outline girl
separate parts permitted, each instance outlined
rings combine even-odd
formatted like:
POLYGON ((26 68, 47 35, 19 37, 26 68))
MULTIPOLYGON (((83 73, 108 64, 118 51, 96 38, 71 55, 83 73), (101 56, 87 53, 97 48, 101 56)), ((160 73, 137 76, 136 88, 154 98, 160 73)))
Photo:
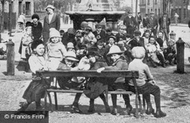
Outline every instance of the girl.
MULTIPOLYGON (((134 59, 129 65, 128 71, 129 70, 134 70, 139 72, 139 78, 136 80, 138 88, 137 88, 140 94, 144 94, 143 95, 147 103, 147 109, 146 113, 149 114, 154 114, 154 116, 158 118, 161 117, 165 117, 166 115, 166 113, 162 112, 161 109, 160 102, 161 104, 160 97, 160 89, 155 83, 153 79, 153 77, 149 69, 148 65, 147 65, 141 61, 144 59, 145 55, 145 49, 142 47, 136 47, 132 49, 132 55, 134 58, 134 59), (150 95, 151 93, 154 97, 156 106, 156 113, 154 113, 154 109, 152 107, 150 100, 150 95)), ((129 83, 129 90, 135 92, 134 85, 130 80, 129 83)), ((130 100, 128 100, 129 102, 130 105, 130 100)))
MULTIPOLYGON (((128 65, 126 61, 127 60, 124 60, 122 56, 123 52, 118 46, 114 45, 109 49, 109 51, 107 55, 111 55, 111 59, 113 60, 113 64, 109 66, 107 66, 97 69, 97 72, 100 73, 102 72, 100 71, 107 70, 126 70, 128 69, 128 65)), ((111 90, 123 89, 126 90, 125 80, 126 79, 122 77, 118 77, 113 80, 113 79, 109 81, 108 89, 111 90)), ((111 95, 112 99, 113 107, 112 113, 113 115, 117 115, 117 95, 113 94, 111 95)), ((123 99, 124 98, 127 110, 132 110, 132 108, 128 103, 126 100, 127 96, 125 95, 123 95, 123 99)))
POLYGON ((54 70, 56 70, 57 69, 60 62, 64 58, 67 51, 65 47, 61 41, 61 37, 59 31, 58 32, 55 28, 51 28, 50 31, 50 38, 48 43, 47 44, 47 50, 46 48, 47 56, 47 60, 49 61, 48 63, 49 69, 54 70))
POLYGON ((29 86, 28 87, 25 91, 23 97, 25 100, 26 98, 26 103, 23 104, 19 110, 20 111, 25 111, 30 104, 34 101, 35 101, 36 105, 36 110, 41 110, 41 104, 40 106, 41 98, 43 98, 44 97, 45 91, 49 86, 49 84, 48 79, 44 79, 42 82, 41 78, 37 77, 36 76, 36 71, 41 70, 47 70, 45 58, 44 60, 44 50, 45 52, 44 46, 41 40, 40 40, 36 42, 38 43, 33 43, 32 45, 33 53, 29 59, 29 65, 32 72, 33 79, 29 86))

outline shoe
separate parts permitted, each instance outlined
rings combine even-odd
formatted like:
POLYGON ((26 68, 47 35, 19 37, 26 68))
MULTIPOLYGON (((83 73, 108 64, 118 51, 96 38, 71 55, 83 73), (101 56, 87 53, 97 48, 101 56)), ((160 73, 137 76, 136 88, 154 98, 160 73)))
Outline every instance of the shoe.
POLYGON ((118 113, 117 109, 115 108, 114 107, 111 113, 113 115, 117 115, 118 113))
POLYGON ((111 111, 110 107, 107 107, 105 108, 107 113, 110 113, 111 111))
POLYGON ((72 105, 71 106, 71 107, 74 113, 81 113, 82 112, 79 108, 78 104, 77 103, 72 105))
POLYGON ((20 104, 20 108, 16 111, 24 111, 28 108, 29 104, 27 103, 24 103, 20 104))
POLYGON ((151 107, 147 107, 147 109, 145 113, 148 115, 153 114, 154 114, 154 109, 151 107))
POLYGON ((166 115, 166 113, 165 113, 160 110, 156 111, 157 112, 153 115, 157 118, 165 117, 166 115))
POLYGON ((128 106, 126 106, 126 111, 125 111, 127 115, 130 115, 132 111, 132 106, 130 105, 128 106))
POLYGON ((95 111, 94 107, 93 109, 91 109, 89 107, 88 113, 94 113, 95 111))

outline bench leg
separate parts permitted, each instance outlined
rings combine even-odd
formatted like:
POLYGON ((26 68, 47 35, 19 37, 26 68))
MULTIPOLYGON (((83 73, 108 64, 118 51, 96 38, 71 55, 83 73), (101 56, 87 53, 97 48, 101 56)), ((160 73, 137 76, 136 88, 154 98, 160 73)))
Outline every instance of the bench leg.
POLYGON ((138 112, 138 108, 139 102, 138 95, 136 93, 135 100, 136 109, 135 112, 135 117, 138 118, 139 118, 138 112))
POLYGON ((49 97, 50 109, 52 111, 53 111, 52 106, 52 101, 51 96, 49 92, 47 92, 47 96, 49 97))
POLYGON ((106 85, 105 95, 106 97, 106 101, 108 104, 108 85, 106 85))
POLYGON ((47 110, 47 92, 46 90, 44 99, 45 105, 45 110, 47 110))
POLYGON ((55 104, 55 109, 58 110, 57 98, 57 94, 58 93, 54 92, 55 104))

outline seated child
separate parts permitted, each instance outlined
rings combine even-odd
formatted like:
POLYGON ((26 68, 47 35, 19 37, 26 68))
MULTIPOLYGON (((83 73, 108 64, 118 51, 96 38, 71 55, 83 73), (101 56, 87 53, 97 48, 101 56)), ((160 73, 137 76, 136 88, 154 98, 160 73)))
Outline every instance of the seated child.
MULTIPOLYGON (((147 65, 141 61, 144 59, 145 55, 145 49, 141 47, 136 47, 132 49, 132 54, 134 58, 134 60, 130 63, 129 64, 128 70, 140 71, 139 72, 139 78, 137 79, 136 80, 138 88, 137 88, 140 94, 143 94, 147 103, 147 109, 146 113, 149 114, 153 113, 155 117, 159 118, 160 117, 165 117, 166 115, 166 113, 162 112, 161 109, 160 93, 160 89, 155 83, 153 79, 153 77, 149 69, 148 65, 147 65), (154 97, 156 106, 156 112, 154 113, 154 109, 152 107, 150 100, 150 95, 151 93, 154 97)), ((132 81, 129 81, 129 90, 135 92, 134 85, 132 81)), ((128 100, 129 102, 130 105, 130 100, 128 100)))
MULTIPOLYGON (((97 69, 97 72, 100 73, 102 72, 100 71, 107 70, 126 70, 128 69, 128 65, 126 61, 127 60, 124 60, 122 56, 123 52, 117 45, 112 45, 114 46, 111 46, 107 55, 111 55, 111 59, 113 60, 113 64, 109 66, 107 66, 97 69)), ((108 89, 114 91, 112 90, 122 89, 126 90, 125 78, 123 77, 117 77, 119 78, 114 78, 109 81, 108 85, 108 89)), ((117 113, 117 95, 113 94, 111 96, 112 98, 113 108, 111 113, 114 115, 117 115, 118 111, 117 113)), ((126 105, 128 106, 126 99, 126 95, 123 95, 124 100, 126 105)))
POLYGON ((40 106, 41 100, 41 98, 44 98, 45 92, 45 90, 49 87, 50 83, 48 79, 44 79, 44 81, 40 80, 42 79, 38 77, 36 77, 36 71, 39 70, 47 70, 46 62, 44 58, 44 53, 45 49, 42 40, 40 43, 40 41, 36 43, 34 43, 32 44, 33 54, 30 56, 29 61, 29 65, 32 72, 33 78, 32 82, 29 85, 25 91, 23 95, 23 98, 27 100, 26 101, 21 107, 18 111, 25 111, 32 102, 35 102, 36 104, 36 110, 41 110, 41 104, 40 106))

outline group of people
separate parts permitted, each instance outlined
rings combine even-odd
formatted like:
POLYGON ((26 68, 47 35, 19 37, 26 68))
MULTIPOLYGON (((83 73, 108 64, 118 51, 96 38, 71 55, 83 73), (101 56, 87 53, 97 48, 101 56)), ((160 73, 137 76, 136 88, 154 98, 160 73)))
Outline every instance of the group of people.
MULTIPOLYGON (((29 22, 26 26, 26 33, 21 41, 21 53, 22 58, 28 61, 31 72, 32 71, 33 79, 24 93, 23 97, 26 101, 19 110, 20 111, 26 110, 29 105, 35 100, 36 106, 36 110, 41 110, 41 106, 40 101, 44 96, 46 88, 51 88, 51 78, 47 78, 42 81, 42 79, 36 76, 36 71, 41 70, 96 70, 99 74, 104 70, 135 70, 139 71, 139 77, 137 80, 138 92, 143 95, 146 101, 147 107, 146 114, 152 114, 156 117, 165 117, 167 113, 161 112, 160 89, 156 84, 148 66, 146 63, 151 62, 155 67, 159 65, 165 66, 167 60, 172 63, 175 61, 175 53, 169 51, 170 44, 165 50, 163 46, 164 41, 163 36, 164 32, 159 32, 158 37, 156 35, 152 35, 152 30, 147 29, 143 34, 138 30, 131 31, 129 27, 131 24, 131 16, 129 20, 125 19, 123 24, 118 26, 118 34, 113 34, 111 28, 105 28, 101 23, 97 23, 94 32, 90 25, 86 22, 81 23, 80 29, 76 30, 70 28, 65 32, 59 29, 60 24, 57 19, 57 15, 51 15, 55 8, 49 4, 46 9, 49 15, 44 18, 44 26, 40 25, 37 29, 34 25, 35 19, 38 23, 39 17, 36 13, 32 16, 33 24, 29 22), (150 98, 150 93, 154 96, 156 107, 156 111, 154 111, 150 98), (39 31, 42 27, 44 31, 39 31)), ((130 79, 127 84, 124 77, 113 78, 96 78, 74 77, 58 77, 57 80, 60 88, 65 89, 83 89, 85 95, 90 98, 90 104, 88 112, 90 113, 95 112, 94 101, 96 98, 100 97, 104 103, 106 112, 110 112, 114 115, 118 114, 117 107, 117 95, 112 94, 113 109, 111 110, 103 92, 107 89, 105 85, 108 85, 108 90, 115 90, 119 89, 128 90, 135 92, 134 86, 130 79)), ((81 111, 79 107, 79 101, 81 94, 77 93, 73 102, 72 107, 73 111, 80 113, 81 111)), ((126 106, 126 113, 129 114, 132 112, 129 95, 122 95, 126 106)), ((172 43, 171 48, 175 47, 172 43)))

